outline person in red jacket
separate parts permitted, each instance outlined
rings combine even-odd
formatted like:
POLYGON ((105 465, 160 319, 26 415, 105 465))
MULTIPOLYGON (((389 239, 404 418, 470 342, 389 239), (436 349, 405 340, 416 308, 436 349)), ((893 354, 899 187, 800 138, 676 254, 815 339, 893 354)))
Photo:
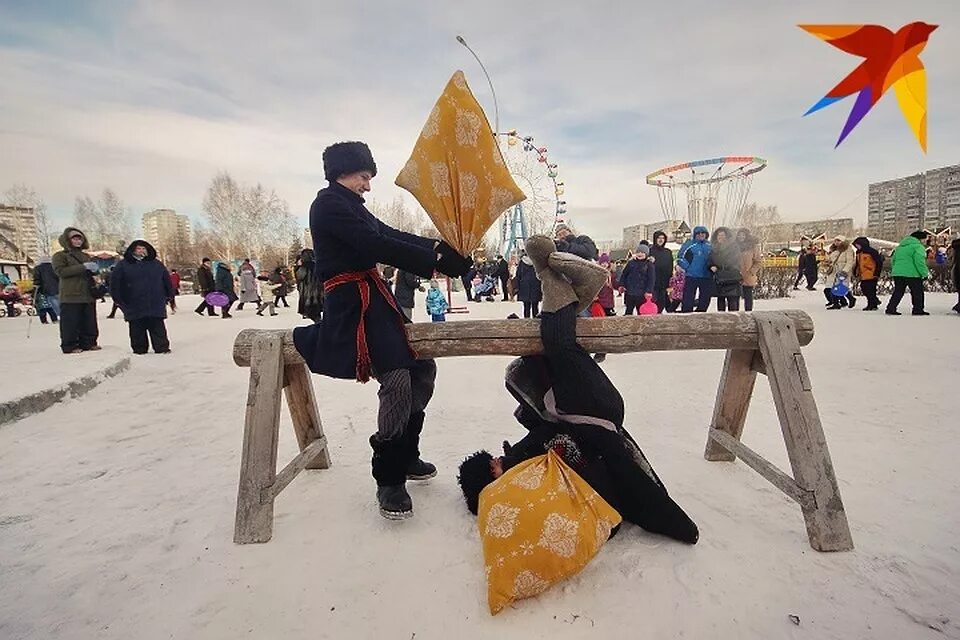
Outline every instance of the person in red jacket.
POLYGON ((175 268, 170 271, 170 278, 173 289, 173 294, 169 301, 169 305, 171 309, 171 313, 176 314, 176 298, 179 294, 179 288, 181 280, 181 277, 175 268))

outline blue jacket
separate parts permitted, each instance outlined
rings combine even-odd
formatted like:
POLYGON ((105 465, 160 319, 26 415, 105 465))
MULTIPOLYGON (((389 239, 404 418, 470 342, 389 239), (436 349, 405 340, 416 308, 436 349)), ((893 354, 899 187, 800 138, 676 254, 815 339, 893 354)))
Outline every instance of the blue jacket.
MULTIPOLYGON (((712 274, 709 269, 709 258, 711 251, 711 246, 708 240, 699 241, 691 238, 682 245, 678 254, 678 264, 686 273, 687 277, 698 278, 711 278, 712 274)), ((696 226, 693 231, 694 238, 699 233, 708 233, 706 227, 696 226)))
POLYGON ((156 259, 156 250, 148 243, 139 239, 128 246, 123 259, 114 268, 111 278, 111 296, 122 311, 127 321, 149 318, 166 318, 167 302, 175 296, 169 273, 163 263, 156 259), (139 261, 133 257, 133 249, 139 243, 147 248, 147 256, 139 261))
POLYGON ((631 259, 624 268, 620 277, 620 285, 625 288, 627 295, 641 297, 646 293, 652 293, 656 282, 656 265, 648 260, 631 259))
POLYGON ((442 315, 446 313, 449 306, 441 290, 432 287, 427 291, 426 302, 426 306, 428 313, 432 316, 442 315))

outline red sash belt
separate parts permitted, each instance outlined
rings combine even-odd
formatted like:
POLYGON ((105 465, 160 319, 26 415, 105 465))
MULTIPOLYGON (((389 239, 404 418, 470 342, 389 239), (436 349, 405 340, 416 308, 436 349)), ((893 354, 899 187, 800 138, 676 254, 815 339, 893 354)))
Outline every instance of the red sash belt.
MULTIPOLYGON (((373 268, 367 271, 349 272, 340 274, 329 279, 324 282, 324 293, 328 293, 338 286, 349 283, 357 283, 361 299, 361 311, 357 331, 356 344, 357 352, 356 379, 361 382, 367 382, 371 376, 371 361, 366 338, 365 321, 366 313, 370 303, 370 292, 369 279, 373 281, 385 299, 395 311, 406 342, 406 332, 403 326, 404 315, 400 309, 381 278, 377 269, 373 268)), ((407 345, 413 357, 418 357, 407 341, 407 345)))

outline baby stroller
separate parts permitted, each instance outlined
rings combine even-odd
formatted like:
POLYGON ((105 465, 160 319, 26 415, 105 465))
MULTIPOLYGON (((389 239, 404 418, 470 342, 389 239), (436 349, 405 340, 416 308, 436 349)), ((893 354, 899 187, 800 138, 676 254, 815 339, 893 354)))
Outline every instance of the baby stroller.
POLYGON ((491 275, 486 275, 481 278, 474 279, 474 292, 475 300, 479 301, 483 298, 490 302, 495 301, 493 297, 496 292, 496 281, 491 275))
POLYGON ((3 304, 0 307, 0 317, 16 317, 25 313, 29 316, 37 316, 37 311, 33 305, 29 294, 21 294, 18 288, 14 285, 9 285, 0 292, 0 300, 3 304))

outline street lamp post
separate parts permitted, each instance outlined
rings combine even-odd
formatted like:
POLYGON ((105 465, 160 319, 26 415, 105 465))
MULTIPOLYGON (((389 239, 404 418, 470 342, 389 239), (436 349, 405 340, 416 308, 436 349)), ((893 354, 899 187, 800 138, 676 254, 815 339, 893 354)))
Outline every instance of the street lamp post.
POLYGON ((470 47, 462 36, 457 35, 455 39, 470 52, 479 64, 485 75, 492 94, 495 114, 495 121, 494 136, 498 135, 500 131, 499 124, 499 109, 495 90, 490 77, 485 67, 476 52, 470 47))

